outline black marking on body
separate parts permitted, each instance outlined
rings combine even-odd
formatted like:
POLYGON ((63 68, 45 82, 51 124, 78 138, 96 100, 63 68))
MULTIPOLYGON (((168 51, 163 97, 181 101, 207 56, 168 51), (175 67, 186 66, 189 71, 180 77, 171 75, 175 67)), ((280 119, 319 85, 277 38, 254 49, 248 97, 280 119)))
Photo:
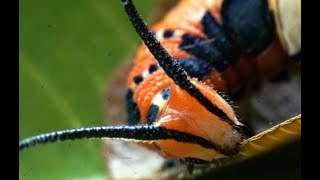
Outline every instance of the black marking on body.
POLYGON ((168 29, 164 31, 163 34, 164 39, 165 38, 169 38, 173 36, 174 34, 174 30, 173 30, 168 29))
POLYGON ((153 64, 151 65, 150 65, 148 70, 150 75, 151 74, 156 71, 157 71, 159 67, 158 68, 158 64, 153 64))
POLYGON ((148 125, 152 125, 152 124, 156 119, 157 115, 159 111, 159 106, 154 104, 152 104, 149 109, 147 115, 147 123, 148 125))
POLYGON ((208 10, 204 15, 201 21, 204 31, 208 38, 209 39, 213 39, 212 46, 213 46, 223 53, 224 57, 227 59, 230 64, 232 64, 236 63, 239 59, 240 55, 240 51, 236 49, 227 36, 222 28, 208 10))
POLYGON ((168 87, 164 89, 161 91, 162 98, 165 100, 168 100, 170 95, 170 87, 168 87))
POLYGON ((213 66, 209 63, 205 61, 199 59, 193 58, 188 59, 184 58, 178 58, 177 60, 187 73, 190 77, 194 77, 199 79, 200 80, 210 73, 210 72, 214 71, 214 70, 213 66))
POLYGON ((233 36, 239 44, 243 52, 254 56, 258 55, 268 47, 272 41, 275 34, 275 23, 273 18, 273 14, 268 10, 268 4, 266 0, 225 0, 222 5, 221 12, 223 24, 224 28, 228 34, 233 36))
POLYGON ((143 78, 141 74, 137 75, 133 78, 133 79, 136 85, 139 85, 143 80, 143 78))
POLYGON ((133 125, 137 124, 140 120, 140 111, 136 103, 133 98, 133 93, 131 89, 128 89, 125 96, 126 98, 126 108, 128 116, 127 122, 128 120, 128 125, 133 125))
POLYGON ((190 54, 211 64, 216 69, 221 72, 225 70, 229 65, 230 64, 219 49, 214 45, 214 40, 206 40, 202 38, 189 34, 184 34, 182 37, 182 42, 179 47, 180 47, 180 49, 184 50, 190 54))

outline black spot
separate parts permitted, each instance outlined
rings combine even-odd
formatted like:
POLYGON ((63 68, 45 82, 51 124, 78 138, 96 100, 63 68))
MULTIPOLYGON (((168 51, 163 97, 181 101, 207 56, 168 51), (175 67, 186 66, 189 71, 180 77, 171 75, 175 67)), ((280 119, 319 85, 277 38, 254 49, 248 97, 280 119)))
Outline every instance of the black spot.
POLYGON ((214 45, 214 41, 212 40, 206 40, 202 38, 192 35, 188 34, 184 34, 182 37, 182 42, 179 47, 192 55, 209 63, 216 69, 221 72, 225 70, 229 65, 230 64, 229 59, 226 59, 220 50, 214 45))
POLYGON ((199 44, 204 41, 205 41, 205 39, 189 34, 184 34, 182 37, 182 44, 180 46, 181 49, 189 49, 188 47, 184 47, 186 46, 199 44))
POLYGON ((224 28, 228 34, 234 36, 236 40, 239 44, 243 52, 254 56, 258 55, 268 47, 272 41, 275 34, 275 23, 273 18, 273 14, 269 11, 267 1, 265 0, 225 0, 222 5, 221 12, 224 28))
POLYGON ((212 45, 221 51, 225 57, 232 64, 236 63, 239 59, 240 53, 240 51, 235 48, 222 28, 217 22, 211 14, 211 13, 207 11, 201 21, 201 23, 204 29, 204 31, 208 37, 208 39, 214 39, 213 43, 212 45))
POLYGON ((134 81, 136 85, 137 85, 143 81, 143 79, 142 75, 137 75, 134 77, 134 81))
POLYGON ((150 65, 148 70, 150 74, 151 74, 157 70, 158 70, 158 64, 154 64, 150 65))
POLYGON ((214 70, 213 66, 209 63, 205 61, 199 59, 191 58, 190 59, 178 58, 177 60, 190 77, 194 77, 199 79, 200 80, 214 70))
POLYGON ((168 87, 164 89, 161 91, 162 98, 165 100, 167 100, 169 98, 170 94, 170 87, 168 87))
POLYGON ((150 125, 156 120, 157 115, 159 111, 159 106, 152 104, 149 109, 149 110, 147 114, 147 124, 150 125))
POLYGON ((136 103, 133 99, 133 93, 131 89, 128 89, 125 96, 126 96, 126 108, 128 116, 127 122, 128 120, 128 125, 134 125, 138 123, 140 119, 140 112, 138 107, 136 103))
POLYGON ((174 32, 173 30, 165 30, 163 34, 164 39, 165 38, 169 38, 173 36, 174 32))

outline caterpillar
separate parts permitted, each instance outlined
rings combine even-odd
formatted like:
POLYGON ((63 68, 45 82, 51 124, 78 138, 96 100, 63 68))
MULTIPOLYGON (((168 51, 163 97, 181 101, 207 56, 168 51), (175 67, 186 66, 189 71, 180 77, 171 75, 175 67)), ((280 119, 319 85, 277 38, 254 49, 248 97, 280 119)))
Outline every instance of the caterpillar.
POLYGON ((102 127, 62 131, 41 135, 22 141, 19 145, 20 150, 40 143, 53 142, 59 140, 97 137, 124 138, 152 142, 149 148, 156 149, 165 156, 171 156, 188 161, 191 168, 194 163, 201 163, 214 159, 231 156, 237 153, 240 143, 246 138, 252 136, 247 128, 241 123, 237 119, 232 108, 218 92, 224 92, 233 96, 241 89, 241 85, 251 81, 253 77, 269 74, 284 66, 290 61, 287 55, 294 56, 299 53, 299 49, 291 48, 292 44, 284 45, 287 40, 281 40, 281 35, 275 36, 275 23, 266 1, 249 1, 243 4, 238 1, 206 1, 202 4, 197 1, 182 1, 171 11, 167 15, 164 20, 153 26, 152 31, 160 41, 161 45, 154 38, 139 18, 131 1, 123 1, 124 6, 137 31, 148 47, 143 45, 139 47, 133 68, 129 74, 127 85, 128 89, 126 94, 129 126, 111 127, 102 127), (258 23, 258 28, 245 33, 243 27, 232 20, 244 12, 236 12, 239 6, 249 10, 242 20, 247 20, 244 26, 251 28, 252 21, 258 23), (178 14, 191 14, 182 17, 178 14), (251 16, 250 12, 260 17, 251 16), (265 30, 264 35, 258 34, 265 30), (148 53, 148 48, 152 53, 148 53))

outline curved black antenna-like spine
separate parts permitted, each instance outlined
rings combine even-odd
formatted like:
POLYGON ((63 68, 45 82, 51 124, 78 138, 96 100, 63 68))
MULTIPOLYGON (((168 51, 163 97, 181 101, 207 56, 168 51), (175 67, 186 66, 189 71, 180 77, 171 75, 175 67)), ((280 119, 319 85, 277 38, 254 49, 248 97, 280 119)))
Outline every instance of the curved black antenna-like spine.
POLYGON ((158 126, 142 125, 135 126, 113 126, 93 127, 74 129, 64 130, 52 132, 35 136, 22 140, 19 144, 19 151, 37 145, 64 141, 68 140, 72 140, 88 138, 118 138, 136 141, 146 141, 151 142, 157 140, 175 140, 179 142, 192 143, 197 144, 206 148, 214 149, 225 154, 231 155, 235 153, 222 149, 220 146, 201 137, 197 136, 187 133, 158 126))
POLYGON ((224 120, 230 124, 234 124, 228 117, 224 112, 215 105, 196 88, 194 84, 191 83, 188 79, 188 75, 180 65, 164 48, 148 28, 142 19, 134 5, 133 6, 132 0, 122 0, 122 3, 127 14, 130 20, 136 31, 144 42, 159 64, 170 78, 181 88, 185 90, 192 96, 197 99, 199 103, 203 105, 207 110, 224 120))

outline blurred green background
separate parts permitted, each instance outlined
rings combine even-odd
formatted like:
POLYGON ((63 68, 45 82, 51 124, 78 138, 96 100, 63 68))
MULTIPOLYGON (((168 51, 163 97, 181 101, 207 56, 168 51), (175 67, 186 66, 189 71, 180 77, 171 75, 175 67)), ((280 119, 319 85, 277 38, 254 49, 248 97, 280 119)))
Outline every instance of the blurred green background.
MULTIPOLYGON (((30 136, 51 131, 63 129, 103 125, 103 94, 112 75, 113 71, 128 55, 132 54, 140 41, 130 24, 124 12, 120 0, 57 0, 53 1, 31 0, 19 0, 19 136, 20 140, 30 136)), ((19 153, 19 171, 20 179, 106 179, 106 172, 101 153, 101 140, 83 140, 42 146, 24 151, 19 153)), ((154 1, 135 0, 136 5, 145 19, 150 16, 154 1)))

